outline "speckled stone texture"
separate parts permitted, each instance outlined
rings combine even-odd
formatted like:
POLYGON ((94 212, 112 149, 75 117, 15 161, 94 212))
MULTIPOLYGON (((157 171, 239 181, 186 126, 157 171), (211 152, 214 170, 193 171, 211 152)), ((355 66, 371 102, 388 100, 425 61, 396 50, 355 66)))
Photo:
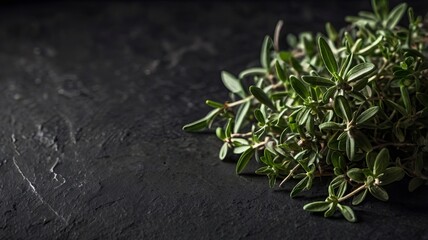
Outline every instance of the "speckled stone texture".
MULTIPOLYGON (((320 180, 312 191, 292 201, 288 196, 291 184, 282 189, 269 189, 267 179, 253 174, 251 167, 241 176, 234 175, 234 161, 219 162, 217 155, 221 144, 213 135, 183 133, 181 126, 202 116, 210 109, 203 104, 205 99, 224 100, 227 95, 219 77, 222 69, 237 73, 245 67, 257 65, 260 45, 265 34, 272 34, 277 20, 284 19, 284 32, 323 31, 324 22, 328 20, 339 26, 345 25, 344 16, 360 9, 369 10, 369 1, 321 1, 235 2, 185 2, 181 3, 167 2, 68 2, 22 3, 11 1, 1 4, 0 17, 0 239, 428 239, 428 192, 426 188, 411 194, 407 193, 405 183, 389 187, 391 201, 383 203, 370 198, 366 203, 355 208, 360 223, 351 224, 341 219, 328 219, 302 211, 302 206, 311 200, 324 198, 325 188, 320 180)), ((420 14, 428 11, 426 1, 414 1, 411 5, 417 6, 416 11, 420 14)))

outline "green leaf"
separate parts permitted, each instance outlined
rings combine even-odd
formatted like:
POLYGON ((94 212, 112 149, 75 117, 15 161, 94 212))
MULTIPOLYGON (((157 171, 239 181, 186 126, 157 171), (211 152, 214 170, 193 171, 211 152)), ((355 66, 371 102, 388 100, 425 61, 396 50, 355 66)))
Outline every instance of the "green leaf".
POLYGON ((305 205, 304 205, 303 209, 310 212, 323 212, 329 209, 330 205, 330 203, 328 202, 322 201, 319 201, 315 202, 309 203, 305 205))
POLYGON ((336 31, 330 22, 327 22, 325 27, 326 29, 326 31, 330 40, 334 42, 337 39, 338 35, 337 31, 336 31))
POLYGON ((269 187, 272 188, 274 187, 276 182, 277 176, 277 174, 271 173, 272 174, 268 174, 269 182, 269 187))
POLYGON ((239 79, 242 79, 248 76, 263 76, 267 74, 267 72, 265 68, 250 68, 243 71, 239 74, 239 79))
POLYGON ((319 86, 328 87, 335 86, 335 82, 334 82, 327 78, 319 76, 315 76, 305 75, 303 77, 302 75, 302 80, 309 84, 313 86, 319 86))
POLYGON ((358 130, 354 130, 353 133, 352 133, 356 142, 356 145, 366 152, 370 152, 372 150, 372 146, 370 141, 366 135, 360 131, 358 130))
POLYGON ((352 52, 351 54, 347 56, 345 60, 342 64, 339 72, 339 76, 343 78, 345 78, 345 77, 347 74, 350 68, 352 63, 353 57, 354 56, 352 52))
POLYGON ((269 36, 265 36, 262 46, 260 59, 262 67, 266 69, 268 72, 270 69, 270 62, 271 60, 270 51, 273 45, 273 41, 272 40, 269 36))
POLYGON ((188 132, 195 132, 200 131, 207 128, 208 127, 208 123, 206 119, 203 118, 203 119, 198 120, 191 123, 185 125, 182 129, 188 132))
POLYGON ((369 189, 370 193, 376 198, 382 201, 387 201, 389 199, 389 195, 388 194, 383 188, 376 185, 372 185, 374 186, 370 186, 369 189))
POLYGON ((263 175, 267 175, 267 174, 272 172, 272 168, 269 166, 265 166, 261 167, 255 171, 256 174, 263 175))
POLYGON ((290 62, 292 66, 298 73, 302 73, 303 72, 303 68, 301 64, 295 57, 291 57, 290 62))
POLYGON ((366 110, 358 116, 356 120, 356 124, 359 125, 363 124, 373 118, 377 114, 380 109, 379 106, 375 106, 366 110))
POLYGON ((345 124, 339 124, 335 122, 325 122, 319 125, 319 127, 320 130, 343 130, 345 126, 343 125, 345 124))
POLYGON ((242 172, 242 171, 246 166, 253 156, 255 150, 252 148, 250 148, 242 154, 239 159, 236 166, 236 173, 238 174, 242 172))
POLYGON ((383 36, 381 34, 377 39, 368 46, 359 50, 358 53, 360 55, 366 55, 368 54, 376 48, 379 43, 383 40, 383 36))
POLYGON ((344 170, 346 166, 346 162, 343 155, 341 153, 337 152, 333 152, 332 156, 331 157, 331 161, 334 167, 339 169, 343 171, 344 170))
POLYGON ((406 86, 402 84, 401 83, 400 88, 401 95, 405 108, 407 114, 411 114, 412 110, 411 102, 410 99, 408 90, 406 86))
POLYGON ((224 160, 227 154, 228 150, 228 144, 226 141, 222 146, 219 152, 219 158, 222 160, 224 160))
POLYGON ((377 153, 375 151, 371 151, 366 154, 366 162, 367 166, 371 172, 374 168, 374 164, 376 159, 377 153))
POLYGON ((260 110, 261 109, 257 109, 254 111, 254 115, 256 119, 261 125, 265 125, 266 123, 265 118, 263 114, 260 110))
POLYGON ((241 154, 248 150, 250 147, 251 149, 251 146, 245 145, 244 146, 234 147, 233 152, 235 154, 241 154))
POLYGON ((405 136, 399 125, 400 124, 396 124, 396 126, 395 124, 392 130, 393 130, 393 133, 395 136, 399 141, 399 142, 403 142, 405 140, 405 136))
POLYGON ((375 67, 376 66, 372 63, 366 62, 365 63, 361 63, 351 68, 347 74, 347 78, 348 82, 350 82, 367 77, 374 73, 375 67))
POLYGON ((275 63, 275 67, 276 73, 280 81, 281 80, 282 82, 286 82, 287 78, 285 74, 284 70, 281 66, 279 62, 280 61, 276 61, 275 63))
POLYGON ((359 37, 353 45, 350 51, 352 52, 350 53, 354 53, 357 52, 360 48, 362 44, 362 39, 360 38, 359 37))
POLYGON ((424 184, 425 182, 424 180, 420 178, 415 177, 411 179, 409 183, 408 188, 409 192, 413 192, 418 188, 424 184))
POLYGON ((325 103, 328 103, 333 96, 336 91, 336 86, 333 86, 329 88, 323 93, 322 97, 322 101, 325 103))
POLYGON ((216 131, 216 135, 220 140, 224 141, 226 138, 225 132, 221 127, 217 127, 216 131))
POLYGON ((383 148, 376 157, 374 164, 373 170, 373 174, 376 176, 377 176, 385 171, 385 170, 389 164, 390 158, 389 152, 387 148, 383 148))
POLYGON ((255 86, 250 86, 249 91, 250 89, 251 94, 261 103, 265 105, 275 111, 276 111, 276 109, 274 105, 270 99, 263 90, 255 86))
POLYGON ((339 198, 340 198, 345 194, 347 187, 348 184, 347 181, 343 181, 339 186, 337 190, 337 194, 335 195, 339 198))
POLYGON ((365 198, 367 194, 368 190, 369 189, 365 189, 365 190, 361 192, 354 196, 353 201, 352 199, 352 204, 355 205, 357 205, 361 203, 365 198))
POLYGON ((343 205, 339 204, 338 203, 338 207, 342 214, 345 218, 347 221, 352 222, 356 222, 357 220, 355 215, 352 209, 348 206, 343 205))
POLYGON ((397 111, 404 116, 407 116, 407 112, 406 109, 394 102, 388 99, 386 99, 385 103, 390 107, 397 111))
POLYGON ((324 213, 324 217, 328 217, 332 216, 335 212, 337 208, 337 204, 338 206, 337 202, 331 202, 329 206, 329 209, 324 213))
POLYGON ((211 111, 203 118, 193 122, 185 125, 182 129, 185 131, 190 132, 197 132, 205 129, 209 127, 209 122, 223 109, 214 109, 211 111))
POLYGON ((403 4, 400 4, 391 10, 390 14, 388 16, 386 26, 387 28, 392 29, 396 26, 401 19, 406 10, 407 6, 407 4, 405 3, 401 3, 403 4))
POLYGON ((306 176, 297 183, 292 190, 290 194, 291 199, 292 198, 294 197, 305 189, 307 184, 309 180, 309 178, 310 177, 306 176))
POLYGON ((233 138, 231 139, 233 144, 238 146, 247 145, 249 144, 248 140, 241 138, 233 138))
POLYGON ((298 123, 300 125, 304 125, 308 120, 311 110, 310 108, 303 108, 302 111, 300 111, 297 117, 298 123))
POLYGON ((251 104, 251 102, 249 101, 243 104, 238 108, 237 113, 235 119, 234 128, 233 132, 236 133, 239 131, 242 125, 245 120, 250 108, 251 104))
POLYGON ((386 185, 391 183, 397 181, 401 180, 405 175, 405 173, 403 169, 399 167, 388 167, 379 178, 380 182, 381 181, 380 185, 386 185))
POLYGON ((336 97, 334 102, 336 113, 348 122, 350 122, 352 118, 352 114, 351 109, 348 102, 344 96, 338 95, 336 97))
POLYGON ((303 99, 307 99, 309 96, 309 94, 307 86, 300 80, 296 77, 292 75, 290 77, 290 82, 292 87, 299 96, 303 99))
POLYGON ((339 187, 339 186, 344 183, 342 182, 347 182, 347 181, 344 174, 336 176, 330 183, 329 186, 330 186, 334 189, 339 187))
POLYGON ((375 14, 377 18, 377 19, 381 20, 385 19, 388 11, 388 1, 384 0, 372 0, 372 7, 375 14))
POLYGON ((347 171, 347 176, 353 181, 359 183, 365 183, 363 182, 367 179, 366 178, 362 170, 363 169, 357 168, 352 168, 347 171))
POLYGON ((235 93, 242 97, 245 97, 245 92, 241 83, 239 79, 238 79, 230 73, 222 70, 221 75, 223 83, 227 89, 233 93, 235 93))
POLYGON ((318 45, 321 56, 322 59, 327 69, 332 75, 336 77, 337 76, 338 68, 337 63, 334 56, 332 51, 330 47, 324 38, 320 37, 318 39, 318 45))
POLYGON ((356 148, 355 140, 353 136, 349 134, 348 133, 348 137, 346 141, 346 151, 347 157, 351 160, 353 160, 355 158, 356 148))
POLYGON ((233 119, 231 118, 229 118, 225 128, 225 134, 226 138, 231 138, 232 124, 233 119))

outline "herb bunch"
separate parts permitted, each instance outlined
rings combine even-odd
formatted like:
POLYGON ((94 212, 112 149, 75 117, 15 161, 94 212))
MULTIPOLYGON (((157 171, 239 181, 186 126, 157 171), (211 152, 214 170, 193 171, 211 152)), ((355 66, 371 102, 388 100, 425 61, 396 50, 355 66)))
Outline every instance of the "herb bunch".
POLYGON ((323 212, 325 217, 333 216, 338 210, 350 223, 357 220, 349 204, 356 205, 362 203, 368 194, 382 201, 388 200, 389 196, 384 186, 400 180, 406 175, 411 178, 408 188, 412 191, 428 182, 428 128, 428 63, 427 59, 428 39, 427 26, 422 17, 415 17, 412 9, 403 3, 389 10, 388 0, 372 0, 373 12, 361 12, 356 16, 346 18, 350 25, 337 31, 330 23, 326 24, 326 34, 303 33, 296 37, 290 34, 287 39, 291 49, 286 51, 279 49, 279 34, 282 24, 280 20, 275 30, 274 41, 267 35, 263 41, 260 61, 261 67, 246 69, 237 76, 225 71, 221 73, 222 82, 230 92, 230 101, 222 102, 207 100, 206 104, 213 108, 205 117, 183 127, 185 131, 194 132, 215 128, 216 135, 223 142, 218 157, 223 160, 230 154, 240 155, 236 165, 236 173, 240 174, 251 160, 255 159, 260 166, 255 173, 268 176, 270 188, 280 180, 279 187, 292 178, 296 180, 290 194, 291 198, 312 187, 314 179, 321 177, 330 178, 326 200, 308 203, 302 208, 311 212, 323 212), (404 15, 408 16, 408 27, 398 26, 404 15))

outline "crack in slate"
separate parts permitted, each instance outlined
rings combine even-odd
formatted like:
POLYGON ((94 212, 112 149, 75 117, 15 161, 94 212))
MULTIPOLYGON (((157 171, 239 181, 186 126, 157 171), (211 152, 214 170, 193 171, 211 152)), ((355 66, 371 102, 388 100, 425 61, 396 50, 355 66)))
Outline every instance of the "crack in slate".
MULTIPOLYGON (((27 182, 33 193, 41 202, 45 205, 59 218, 67 225, 68 225, 68 221, 62 216, 48 203, 44 200, 44 199, 38 192, 32 183, 24 174, 17 163, 16 158, 14 155, 12 159, 16 168, 25 181, 27 182)), ((15 143, 16 141, 15 135, 13 133, 11 137, 14 148, 14 150, 16 155, 20 155, 20 154, 15 143)))

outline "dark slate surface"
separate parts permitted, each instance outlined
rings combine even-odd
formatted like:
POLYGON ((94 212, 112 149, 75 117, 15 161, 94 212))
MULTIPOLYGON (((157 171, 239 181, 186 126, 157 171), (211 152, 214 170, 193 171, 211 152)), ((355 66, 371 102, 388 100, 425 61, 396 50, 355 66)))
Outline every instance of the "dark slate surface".
MULTIPOLYGON (((260 44, 265 34, 272 34, 277 19, 285 19, 284 30, 290 32, 323 30, 323 21, 330 20, 337 26, 344 25, 343 17, 360 9, 368 9, 368 3, 355 1, 314 2, 302 1, 266 3, 249 2, 204 4, 195 2, 177 3, 99 2, 24 4, 11 1, 2 4, 0 11, 0 239, 267 239, 341 239, 345 238, 374 239, 428 239, 427 188, 407 195, 405 183, 390 188, 392 198, 387 204, 371 200, 355 209, 360 221, 357 225, 338 219, 327 220, 322 217, 306 213, 301 208, 308 201, 322 198, 324 187, 293 201, 288 198, 290 185, 283 190, 269 190, 266 178, 247 174, 235 176, 233 162, 220 162, 217 158, 219 143, 213 135, 187 134, 181 131, 182 125, 203 115, 209 110, 202 102, 207 98, 221 100, 227 97, 218 74, 223 68, 235 73, 248 66, 257 65, 260 44)), ((425 1, 413 2, 419 14, 428 11, 425 1)))

